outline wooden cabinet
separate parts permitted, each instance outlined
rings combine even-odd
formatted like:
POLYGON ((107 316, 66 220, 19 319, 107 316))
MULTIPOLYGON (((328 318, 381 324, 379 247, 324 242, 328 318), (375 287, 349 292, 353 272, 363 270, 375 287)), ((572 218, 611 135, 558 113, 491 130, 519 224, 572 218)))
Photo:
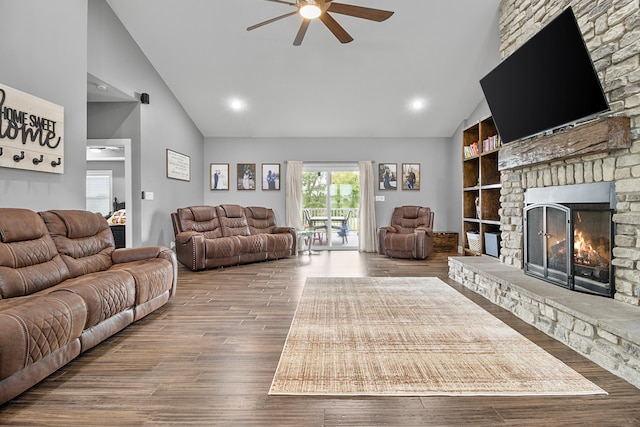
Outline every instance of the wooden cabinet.
POLYGON ((457 252, 458 248, 458 232, 433 232, 434 252, 440 253, 449 252, 457 252))
POLYGON ((502 144, 491 116, 462 131, 463 147, 462 153, 463 163, 462 171, 463 195, 462 207, 463 211, 462 238, 464 253, 470 255, 479 255, 485 252, 484 233, 495 233, 500 231, 500 219, 499 215, 501 184, 500 174, 498 170, 498 153, 502 144), (467 233, 476 233, 470 240, 467 233))

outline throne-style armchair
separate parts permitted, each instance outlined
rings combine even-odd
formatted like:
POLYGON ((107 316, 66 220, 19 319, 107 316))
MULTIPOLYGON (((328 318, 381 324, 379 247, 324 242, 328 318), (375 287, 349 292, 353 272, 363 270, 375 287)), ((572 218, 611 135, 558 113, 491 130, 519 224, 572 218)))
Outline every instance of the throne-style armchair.
POLYGON ((433 228, 434 214, 429 207, 413 206, 402 206, 394 209, 391 220, 391 226, 379 227, 379 253, 390 257, 401 258, 426 259, 433 251, 433 228))

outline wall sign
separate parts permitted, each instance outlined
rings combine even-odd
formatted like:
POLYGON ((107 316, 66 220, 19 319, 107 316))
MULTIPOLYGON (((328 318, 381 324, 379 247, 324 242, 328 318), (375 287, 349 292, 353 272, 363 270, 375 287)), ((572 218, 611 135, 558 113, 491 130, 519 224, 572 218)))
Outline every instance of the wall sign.
POLYGON ((190 181, 190 157, 186 155, 179 153, 169 149, 166 149, 167 179, 169 178, 186 181, 190 181))
POLYGON ((0 166, 5 167, 55 173, 64 173, 64 111, 63 107, 5 85, 0 84, 0 166))

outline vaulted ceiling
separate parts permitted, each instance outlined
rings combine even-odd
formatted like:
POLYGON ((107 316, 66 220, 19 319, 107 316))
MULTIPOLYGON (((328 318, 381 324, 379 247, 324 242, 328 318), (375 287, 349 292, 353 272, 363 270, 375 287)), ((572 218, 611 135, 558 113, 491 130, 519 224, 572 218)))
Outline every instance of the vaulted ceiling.
POLYGON ((294 10, 291 5, 262 0, 106 0, 205 137, 449 137, 484 97, 478 81, 499 62, 498 0, 339 0, 344 3, 394 11, 392 18, 380 23, 337 14, 332 15, 355 40, 342 45, 320 21, 312 21, 301 46, 292 46, 302 19, 297 14, 249 32, 247 27, 294 10), (425 101, 424 110, 414 111, 409 107, 416 98, 425 101), (233 111, 228 104, 234 98, 241 99, 244 109, 233 111))

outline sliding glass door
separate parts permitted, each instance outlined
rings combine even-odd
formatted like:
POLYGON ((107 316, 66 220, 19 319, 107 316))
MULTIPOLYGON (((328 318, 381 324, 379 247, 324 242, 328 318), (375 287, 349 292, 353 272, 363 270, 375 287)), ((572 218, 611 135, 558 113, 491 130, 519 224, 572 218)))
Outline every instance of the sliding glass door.
POLYGON ((358 165, 354 163, 331 163, 327 164, 313 163, 305 163, 303 167, 303 208, 302 217, 305 228, 313 231, 312 250, 334 250, 338 249, 351 250, 358 250, 358 244, 359 194, 360 190, 358 165))

